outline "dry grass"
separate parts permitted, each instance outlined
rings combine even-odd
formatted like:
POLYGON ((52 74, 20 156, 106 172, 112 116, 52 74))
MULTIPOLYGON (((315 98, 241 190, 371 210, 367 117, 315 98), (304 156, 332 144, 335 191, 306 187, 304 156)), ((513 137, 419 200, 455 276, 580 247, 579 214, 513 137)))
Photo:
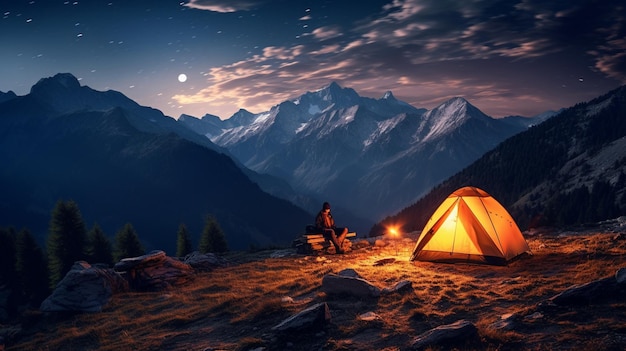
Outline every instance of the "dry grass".
POLYGON ((576 349, 614 350, 626 348, 626 298, 577 309, 563 309, 549 315, 536 318, 522 318, 535 312, 537 304, 573 285, 584 283, 614 274, 616 270, 626 266, 626 241, 612 241, 612 234, 599 233, 564 236, 527 237, 534 256, 518 260, 505 267, 459 264, 410 263, 408 259, 414 240, 397 240, 387 247, 358 249, 346 255, 269 257, 269 251, 253 255, 230 254, 231 266, 200 275, 194 282, 183 288, 156 293, 136 293, 117 295, 103 312, 60 317, 42 316, 28 327, 16 345, 7 345, 9 350, 246 350, 263 347, 267 350, 283 349, 300 350, 405 350, 414 337, 434 327, 461 319, 469 320, 478 327, 481 341, 466 344, 460 349, 499 350, 525 349, 530 350, 576 349), (368 299, 325 295, 320 288, 323 275, 352 267, 364 278, 382 288, 403 280, 411 280, 413 292, 368 299), (333 321, 327 328, 293 335, 275 336, 270 329, 289 316, 316 302, 328 302, 333 321), (507 312, 522 315, 519 327, 511 331, 494 330, 489 326, 507 312), (359 315, 371 311, 380 316, 380 320, 366 321, 359 319, 359 315), (388 259, 386 264, 376 265, 382 259, 388 259))

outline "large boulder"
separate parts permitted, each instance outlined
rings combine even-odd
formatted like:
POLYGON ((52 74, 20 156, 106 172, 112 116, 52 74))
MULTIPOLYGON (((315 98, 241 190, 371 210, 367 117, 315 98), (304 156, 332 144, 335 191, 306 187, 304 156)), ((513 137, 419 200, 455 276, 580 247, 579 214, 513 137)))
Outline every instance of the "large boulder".
POLYGON ((331 295, 350 295, 360 297, 379 297, 381 294, 381 289, 375 286, 368 281, 357 276, 353 276, 348 270, 343 274, 335 274, 331 273, 324 276, 322 280, 322 291, 331 295))
POLYGON ((137 257, 123 259, 114 266, 114 270, 120 273, 127 279, 132 290, 141 291, 159 291, 171 287, 183 285, 193 280, 194 268, 190 265, 173 258, 166 256, 165 252, 160 250, 155 250, 145 255, 137 257))
POLYGON ((85 261, 79 261, 74 264, 70 270, 59 283, 51 295, 43 301, 40 306, 40 310, 46 312, 99 312, 108 304, 114 293, 128 291, 128 284, 119 274, 108 268, 101 268, 96 266, 92 266, 85 261))
POLYGON ((558 306, 586 305, 612 299, 623 299, 626 289, 626 284, 619 282, 623 280, 619 271, 615 275, 593 281, 584 284, 574 285, 558 294, 548 300, 558 306))

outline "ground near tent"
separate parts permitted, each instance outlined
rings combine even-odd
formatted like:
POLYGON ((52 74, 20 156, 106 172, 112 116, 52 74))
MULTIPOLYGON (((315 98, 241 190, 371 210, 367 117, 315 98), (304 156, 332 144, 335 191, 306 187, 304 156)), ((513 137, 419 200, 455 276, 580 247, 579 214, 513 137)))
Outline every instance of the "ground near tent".
POLYGON ((435 327, 462 319, 470 321, 477 326, 481 341, 462 349, 473 350, 566 350, 609 350, 626 349, 626 298, 620 296, 583 305, 548 310, 539 308, 545 301, 576 284, 583 284, 615 274, 617 269, 626 267, 626 234, 599 229, 573 232, 551 231, 524 233, 535 256, 514 261, 507 266, 492 266, 473 264, 442 264, 407 260, 415 244, 415 238, 381 239, 345 255, 305 256, 281 249, 254 253, 231 253, 228 257, 232 265, 202 275, 189 287, 165 292, 141 294, 136 293, 117 296, 102 313, 83 314, 54 320, 31 314, 20 332, 21 344, 10 346, 8 350, 39 349, 42 344, 48 349, 99 350, 211 349, 216 350, 288 349, 293 350, 406 350, 414 337, 435 327), (327 295, 320 290, 321 280, 326 274, 338 272, 349 267, 377 286, 385 287, 407 279, 413 284, 411 291, 371 299, 327 295), (318 302, 326 302, 332 315, 331 324, 325 329, 279 336, 271 332, 271 328, 295 313, 318 302), (492 325, 511 313, 518 315, 518 320, 511 330, 492 329, 492 325), (365 314, 379 317, 368 321, 359 317, 365 314))

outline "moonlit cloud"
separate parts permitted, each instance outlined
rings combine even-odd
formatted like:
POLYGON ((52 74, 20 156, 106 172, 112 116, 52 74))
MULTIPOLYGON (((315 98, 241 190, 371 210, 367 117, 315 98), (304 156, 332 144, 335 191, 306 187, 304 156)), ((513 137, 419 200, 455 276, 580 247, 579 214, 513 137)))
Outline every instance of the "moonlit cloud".
POLYGON ((390 89, 397 98, 419 107, 432 108, 449 97, 463 96, 487 114, 497 117, 514 114, 531 115, 568 106, 597 96, 626 82, 626 8, 621 0, 548 2, 541 0, 389 0, 309 2, 304 7, 301 2, 285 0, 191 0, 177 3, 134 0, 130 2, 83 2, 70 6, 50 4, 41 7, 42 2, 8 2, 0 23, 0 33, 9 33, 0 52, 0 91, 20 89, 23 94, 39 79, 60 72, 71 72, 92 88, 119 90, 142 105, 199 116, 210 113, 227 119, 240 108, 262 112, 283 101, 327 85, 333 81, 356 90, 361 95, 378 98, 390 89), (189 78, 184 85, 175 80, 182 72, 189 78))
MULTIPOLYGON (((395 0, 380 10, 378 19, 347 30, 338 25, 317 27, 312 32, 313 42, 290 47, 265 47, 262 55, 243 60, 235 65, 228 65, 211 70, 211 88, 200 92, 192 100, 205 102, 209 105, 224 105, 236 98, 243 108, 258 112, 282 101, 287 97, 293 98, 306 91, 316 89, 333 81, 352 87, 361 93, 375 97, 386 90, 393 90, 395 94, 414 104, 427 103, 441 103, 445 97, 464 96, 477 104, 504 105, 546 102, 541 90, 514 98, 513 87, 497 86, 499 79, 488 83, 481 82, 481 77, 471 77, 470 72, 480 71, 481 62, 498 58, 499 65, 510 65, 517 60, 528 60, 549 56, 565 50, 559 37, 547 37, 540 30, 560 26, 559 21, 576 12, 572 7, 559 10, 541 8, 542 4, 529 1, 519 4, 515 13, 502 12, 496 15, 483 8, 453 1, 441 5, 439 0, 395 0), (471 71, 439 70, 437 74, 424 73, 423 67, 454 67, 467 60, 473 60, 471 71), (241 96, 244 83, 253 94, 246 98, 241 96), (290 94, 284 92, 284 86, 301 87, 290 94)), ((611 72, 618 72, 619 62, 624 59, 622 54, 602 55, 597 51, 588 55, 596 60, 595 68, 610 77, 624 79, 611 72)), ((511 109, 491 107, 490 113, 515 114, 511 109)), ((624 48, 624 42, 615 42, 612 47, 624 48)), ((506 11, 508 2, 501 1, 501 7, 506 11)), ((174 97, 184 102, 184 94, 174 97)), ((485 78, 491 74, 487 70, 485 78)))
POLYGON ((317 39, 321 41, 324 41, 329 39, 336 38, 342 35, 342 33, 339 27, 335 26, 331 27, 329 26, 327 27, 323 27, 317 28, 313 30, 312 35, 317 39))
POLYGON ((227 0, 191 0, 183 6, 195 9, 202 10, 225 13, 250 10, 258 5, 258 2, 253 1, 227 0))

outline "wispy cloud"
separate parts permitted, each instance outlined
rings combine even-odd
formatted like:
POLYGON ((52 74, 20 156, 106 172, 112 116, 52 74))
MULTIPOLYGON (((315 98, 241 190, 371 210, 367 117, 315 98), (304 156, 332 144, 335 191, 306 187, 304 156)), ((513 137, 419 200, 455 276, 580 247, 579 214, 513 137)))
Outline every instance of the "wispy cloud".
MULTIPOLYGON (((626 39, 623 15, 615 14, 615 8, 576 2, 555 3, 538 0, 506 1, 502 0, 461 2, 450 0, 393 0, 374 17, 350 23, 331 23, 312 29, 301 43, 291 46, 277 45, 264 48, 261 55, 255 55, 232 64, 212 68, 207 75, 207 87, 192 95, 177 95, 172 97, 181 104, 201 102, 216 106, 236 106, 259 112, 289 98, 293 98, 307 90, 316 89, 334 80, 354 88, 362 93, 375 95, 383 85, 398 96, 413 97, 412 103, 420 103, 452 94, 501 103, 511 98, 509 83, 497 74, 497 65, 507 65, 520 60, 530 61, 564 52, 577 52, 596 62, 590 66, 608 76, 626 83, 626 39), (585 13, 591 23, 576 27, 585 13), (435 66, 439 69, 436 75, 426 70, 435 66), (457 68, 462 66, 471 67, 472 72, 457 68), (421 96, 421 101, 415 101, 415 96, 421 96)), ((245 2, 194 0, 187 6, 208 9, 247 9, 253 5, 245 2)), ((541 100, 541 90, 515 99, 525 103, 541 100)), ((611 0, 622 12, 624 7, 611 0)), ((308 14, 298 20, 310 19, 308 14)))
POLYGON ((264 3, 264 1, 256 1, 234 0, 190 0, 189 2, 184 4, 184 6, 191 8, 216 12, 227 13, 241 11, 247 11, 253 9, 258 6, 264 3))

